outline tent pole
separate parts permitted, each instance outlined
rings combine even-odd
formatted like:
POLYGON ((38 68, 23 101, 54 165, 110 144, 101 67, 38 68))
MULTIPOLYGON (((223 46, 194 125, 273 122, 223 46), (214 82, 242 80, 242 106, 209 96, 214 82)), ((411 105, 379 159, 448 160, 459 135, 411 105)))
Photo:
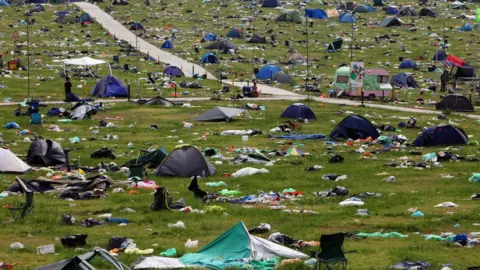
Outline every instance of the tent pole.
POLYGON ((305 21, 306 39, 306 58, 307 56, 306 63, 307 63, 306 70, 305 90, 307 93, 308 99, 310 96, 308 89, 309 73, 309 43, 308 24, 308 18, 305 14, 305 21))
POLYGON ((29 23, 28 19, 26 19, 27 29, 27 85, 28 83, 27 90, 27 97, 30 97, 30 50, 29 33, 29 23))
POLYGON ((139 55, 137 57, 137 69, 138 69, 136 73, 136 79, 137 83, 136 92, 136 96, 138 99, 139 95, 139 81, 138 74, 140 70, 139 66, 139 62, 140 52, 138 46, 138 26, 135 21, 136 28, 135 26, 136 36, 136 48, 137 52, 139 55))

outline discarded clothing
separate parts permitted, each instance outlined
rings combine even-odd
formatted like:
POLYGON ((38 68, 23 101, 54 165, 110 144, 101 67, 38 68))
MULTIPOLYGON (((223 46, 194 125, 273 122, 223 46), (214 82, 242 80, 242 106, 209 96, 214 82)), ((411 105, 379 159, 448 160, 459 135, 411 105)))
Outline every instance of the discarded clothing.
POLYGON ((360 199, 355 197, 351 197, 339 203, 340 206, 363 206, 364 204, 364 202, 360 199))
POLYGON ((397 269, 402 269, 406 270, 411 269, 413 270, 430 268, 431 266, 431 264, 427 262, 411 262, 405 261, 396 264, 390 268, 397 269))
POLYGON ((383 238, 405 238, 409 236, 405 235, 404 235, 397 232, 383 233, 378 232, 372 233, 360 233, 362 232, 358 233, 357 232, 356 236, 370 238, 378 237, 383 238))
POLYGON ((249 233, 252 234, 261 234, 267 232, 271 230, 271 225, 267 223, 261 223, 260 225, 256 227, 249 230, 249 233))
POLYGON ((266 169, 265 168, 259 169, 254 168, 250 167, 246 167, 246 168, 241 169, 232 174, 232 177, 240 177, 247 176, 259 173, 268 173, 270 172, 266 169))
POLYGON ((278 139, 297 140, 322 140, 326 139, 326 136, 323 134, 288 134, 290 135, 285 135, 273 136, 273 138, 278 139))
POLYGON ((91 158, 103 158, 116 159, 116 156, 112 149, 107 148, 103 148, 95 151, 91 154, 91 158))
POLYGON ((340 196, 347 196, 349 192, 347 188, 342 186, 336 186, 336 187, 320 192, 316 192, 315 194, 320 197, 340 196))

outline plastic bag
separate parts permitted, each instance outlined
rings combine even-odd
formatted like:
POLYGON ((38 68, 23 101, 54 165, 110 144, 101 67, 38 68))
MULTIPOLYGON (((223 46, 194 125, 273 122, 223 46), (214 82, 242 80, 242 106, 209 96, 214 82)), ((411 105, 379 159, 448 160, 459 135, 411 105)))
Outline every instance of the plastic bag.
POLYGON ((188 239, 186 243, 185 242, 185 247, 188 248, 197 248, 198 246, 198 240, 194 240, 188 239))

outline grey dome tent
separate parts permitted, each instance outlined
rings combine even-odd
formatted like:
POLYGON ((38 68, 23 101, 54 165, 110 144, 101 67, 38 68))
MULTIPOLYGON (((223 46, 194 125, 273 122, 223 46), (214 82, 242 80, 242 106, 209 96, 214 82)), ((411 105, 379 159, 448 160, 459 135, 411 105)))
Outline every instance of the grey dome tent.
POLYGON ((281 14, 276 18, 276 21, 281 21, 290 22, 301 23, 304 21, 304 17, 302 16, 298 10, 294 10, 288 9, 287 10, 283 10, 281 14))
POLYGON ((96 114, 97 111, 93 105, 86 103, 82 103, 84 104, 77 104, 72 110, 70 117, 70 119, 75 120, 80 120, 85 118, 89 118, 92 115, 96 114))
POLYGON ((236 116, 246 111, 244 110, 246 109, 241 109, 225 107, 216 107, 204 113, 194 119, 196 121, 230 121, 230 119, 234 116, 236 116))
POLYGON ((263 37, 260 36, 256 34, 252 36, 248 41, 248 43, 267 43, 266 39, 267 38, 263 37))
POLYGON ((352 12, 357 13, 368 13, 368 10, 366 6, 362 5, 357 5, 352 11, 352 12))
POLYGON ((215 167, 207 160, 197 148, 191 145, 179 145, 166 157, 157 169, 156 174, 158 176, 173 176, 184 177, 199 176, 206 177, 214 175, 216 171, 215 167))
POLYGON ((306 62, 306 57, 299 53, 292 53, 288 58, 288 63, 291 64, 298 64, 306 62))
POLYGON ((31 169, 31 167, 24 162, 8 149, 0 148, 0 172, 3 173, 23 173, 31 169))
POLYGON ((462 95, 454 94, 447 96, 443 98, 443 100, 436 104, 436 109, 439 110, 448 110, 446 109, 453 110, 463 112, 474 112, 474 108, 469 99, 462 95))
POLYGON ((37 13, 45 11, 45 8, 41 5, 37 5, 35 6, 28 11, 28 13, 37 13))
POLYGON ((281 84, 290 84, 292 82, 293 78, 288 74, 282 71, 280 71, 273 76, 273 80, 281 84))
POLYGON ((419 16, 436 17, 437 17, 437 15, 435 11, 431 8, 429 7, 425 7, 427 8, 422 8, 419 12, 419 16))
POLYGON ((206 46, 205 49, 214 50, 219 50, 232 49, 236 49, 237 47, 229 40, 220 40, 206 46))
POLYGON ((455 1, 451 3, 450 4, 450 8, 453 9, 459 9, 457 10, 464 9, 468 9, 468 7, 463 3, 459 1, 455 1))
POLYGON ((399 11, 398 15, 401 16, 418 16, 418 14, 414 8, 410 6, 406 6, 402 8, 399 11))
POLYGON ((162 106, 169 107, 175 106, 175 103, 171 102, 171 101, 159 96, 155 97, 142 103, 142 105, 158 105, 162 106))
POLYGON ((388 18, 383 19, 381 23, 380 22, 379 27, 387 27, 398 26, 402 26, 404 23, 399 18, 395 17, 386 17, 388 18))
POLYGON ((38 166, 53 166, 62 164, 66 164, 66 157, 64 152, 60 144, 54 141, 50 140, 46 140, 40 136, 35 138, 35 139, 30 145, 26 159, 26 162, 31 165, 38 166))

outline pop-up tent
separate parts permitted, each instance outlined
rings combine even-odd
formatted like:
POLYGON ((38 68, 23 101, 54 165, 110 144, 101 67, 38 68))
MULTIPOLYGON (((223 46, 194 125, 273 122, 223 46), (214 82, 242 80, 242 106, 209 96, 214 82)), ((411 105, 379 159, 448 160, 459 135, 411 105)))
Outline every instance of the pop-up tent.
POLYGON ((174 47, 173 43, 169 40, 166 40, 161 46, 162 49, 173 49, 174 47))
POLYGON ((435 54, 432 59, 434 61, 442 61, 446 60, 447 56, 446 52, 443 50, 438 50, 435 54))
POLYGON ((339 38, 330 43, 327 49, 328 52, 337 52, 342 49, 343 39, 339 38))
POLYGON ((450 125, 438 125, 440 126, 431 127, 423 131, 416 139, 413 143, 416 146, 420 147, 424 146, 445 145, 451 145, 468 144, 468 137, 464 130, 450 125))
POLYGON ((202 40, 205 41, 216 41, 217 39, 217 35, 215 33, 209 32, 208 34, 207 32, 204 36, 202 40))
POLYGON ((328 17, 327 13, 324 10, 320 9, 307 9, 309 8, 305 9, 305 16, 310 18, 317 19, 327 19, 328 17))
POLYGON ((305 56, 300 53, 297 53, 299 52, 291 54, 288 58, 288 63, 291 64, 298 64, 305 63, 307 59, 305 56))
POLYGON ((0 0, 0 6, 9 6, 10 4, 5 0, 0 0))
POLYGON ((463 31, 472 31, 474 29, 472 25, 469 23, 467 22, 458 30, 463 31))
POLYGON ((455 1, 451 3, 450 4, 450 8, 453 9, 468 9, 468 7, 463 3, 459 1, 455 1))
POLYGON ((276 7, 280 6, 280 1, 278 0, 264 0, 261 6, 262 7, 276 7))
POLYGON ((128 97, 129 93, 127 87, 118 79, 112 75, 108 75, 103 78, 99 80, 93 89, 90 94, 90 96, 103 97, 128 97))
POLYGON ((145 30, 144 26, 141 23, 135 22, 130 25, 130 30, 137 31, 145 31, 145 30))
POLYGON ((462 95, 457 94, 453 94, 445 97, 440 102, 436 104, 436 109, 441 110, 448 110, 446 109, 453 110, 463 112, 474 112, 474 108, 469 99, 462 95))
POLYGON ((357 21, 355 17, 354 18, 353 14, 349 13, 344 13, 339 16, 339 22, 342 23, 356 23, 357 21))
POLYGON ((365 139, 369 137, 375 139, 380 136, 376 128, 365 118, 361 116, 356 115, 352 115, 346 117, 334 128, 330 134, 330 138, 335 139, 342 138, 355 140, 360 139, 365 139))
POLYGON ((294 103, 284 110, 282 114, 281 113, 281 117, 285 118, 298 119, 302 119, 315 120, 316 116, 314 112, 307 106, 301 103, 294 103))
POLYGON ((245 112, 246 111, 245 109, 241 109, 225 107, 215 107, 195 118, 195 121, 230 121, 233 116, 237 116, 245 112))
POLYGON ((107 64, 111 75, 111 72, 112 74, 111 68, 107 61, 94 59, 89 57, 83 57, 81 58, 67 59, 63 60, 64 66, 64 73, 66 73, 65 68, 66 70, 66 65, 68 65, 81 66, 85 68, 89 68, 93 66, 104 64, 107 64))
POLYGON ((292 76, 284 72, 280 71, 273 76, 273 80, 277 82, 277 83, 284 84, 290 84, 292 82, 293 78, 292 76))
POLYGON ((422 8, 419 12, 419 16, 433 17, 437 17, 437 15, 435 11, 434 12, 433 8, 429 7, 424 7, 426 8, 422 8))
POLYGON ((360 5, 355 6, 355 8, 351 11, 354 13, 367 13, 369 12, 367 7, 364 5, 358 4, 360 5))
POLYGON ((83 13, 79 18, 78 16, 77 23, 84 24, 90 24, 94 22, 94 18, 92 17, 87 13, 83 13))
POLYGON ((397 7, 395 6, 388 6, 386 12, 386 14, 391 15, 395 15, 399 13, 399 11, 397 7))
POLYGON ((140 104, 145 105, 158 105, 162 106, 169 107, 175 106, 175 103, 171 102, 171 101, 159 96, 155 97, 140 104))
POLYGON ((385 2, 382 0, 374 0, 373 2, 373 6, 385 6, 385 2))
POLYGON ((418 16, 418 14, 416 10, 413 7, 409 6, 405 6, 400 9, 398 15, 401 16, 418 16))
POLYGON ((406 59, 407 60, 404 60, 400 63, 399 68, 401 69, 405 69, 414 68, 418 65, 417 64, 415 61, 406 59))
POLYGON ((236 27, 232 27, 234 28, 231 28, 229 32, 227 33, 227 37, 236 38, 241 38, 243 36, 243 32, 241 28, 236 27))
POLYGON ((281 71, 281 70, 278 66, 270 64, 265 66, 261 69, 259 71, 256 75, 256 78, 261 80, 270 79, 277 73, 281 71))
POLYGON ((159 257, 145 257, 136 262, 133 266, 134 269, 139 269, 162 268, 166 269, 194 267, 209 269, 224 269, 228 268, 243 269, 263 269, 259 264, 255 264, 256 261, 268 260, 276 258, 309 258, 306 254, 294 250, 253 235, 249 234, 244 222, 239 222, 227 231, 195 253, 188 253, 179 259, 159 257))
POLYGON ((54 141, 50 140, 46 140, 41 136, 35 138, 35 139, 30 145, 26 159, 27 163, 34 166, 53 166, 62 164, 66 164, 66 157, 64 152, 60 144, 54 141))
POLYGON ((200 62, 200 63, 205 64, 209 63, 214 64, 219 63, 219 61, 217 57, 214 53, 208 52, 201 57, 200 62))
POLYGON ((28 165, 20 159, 13 153, 8 149, 0 148, 0 172, 3 173, 23 173, 31 169, 29 165, 28 165))
POLYGON ((415 80, 412 75, 404 73, 400 73, 392 77, 392 78, 390 83, 394 86, 396 87, 411 88, 419 88, 419 86, 415 80))
POLYGON ((209 162, 197 148, 191 145, 179 145, 165 158, 156 171, 156 176, 169 176, 186 177, 197 176, 206 177, 214 175, 216 171, 215 167, 209 162))
POLYGON ((183 77, 184 75, 183 71, 179 68, 175 66, 170 65, 166 67, 163 74, 168 76, 177 77, 183 77))
POLYGON ((398 18, 394 16, 395 17, 388 17, 384 19, 380 22, 379 27, 386 27, 401 26, 405 23, 404 22, 398 18))

